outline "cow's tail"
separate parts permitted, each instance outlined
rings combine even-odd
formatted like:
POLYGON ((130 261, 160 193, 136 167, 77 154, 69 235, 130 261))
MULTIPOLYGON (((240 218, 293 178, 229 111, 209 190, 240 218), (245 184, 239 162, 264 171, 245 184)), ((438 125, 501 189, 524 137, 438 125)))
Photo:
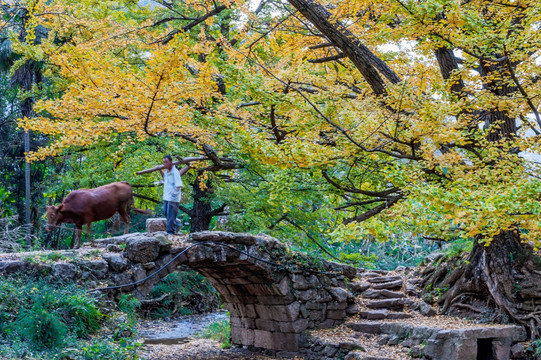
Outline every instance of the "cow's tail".
MULTIPOLYGON (((139 195, 133 193, 133 191, 132 189, 130 199, 128 203, 128 212, 132 212, 140 214, 152 215, 152 212, 149 210, 142 209, 136 208, 133 207, 134 203, 134 197, 139 195)), ((129 185, 127 182, 126 183, 129 185)))
POLYGON ((136 208, 131 208, 131 212, 132 210, 134 213, 150 215, 153 213, 149 210, 142 209, 136 208))

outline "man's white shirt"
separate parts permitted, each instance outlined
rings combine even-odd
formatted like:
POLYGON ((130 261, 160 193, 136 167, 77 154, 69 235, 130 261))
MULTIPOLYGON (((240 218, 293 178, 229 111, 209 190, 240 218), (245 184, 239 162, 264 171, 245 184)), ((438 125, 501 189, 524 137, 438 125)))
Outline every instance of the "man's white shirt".
POLYGON ((181 187, 183 186, 179 170, 175 166, 174 165, 170 171, 165 170, 164 175, 164 183, 163 200, 166 201, 176 202, 180 202, 181 192, 180 190, 176 190, 177 187, 181 187))

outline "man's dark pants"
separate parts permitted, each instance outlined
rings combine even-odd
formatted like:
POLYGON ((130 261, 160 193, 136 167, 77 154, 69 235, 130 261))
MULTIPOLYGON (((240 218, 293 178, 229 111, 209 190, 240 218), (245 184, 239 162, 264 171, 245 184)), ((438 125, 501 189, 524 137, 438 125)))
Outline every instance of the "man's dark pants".
POLYGON ((179 202, 175 202, 167 201, 163 200, 163 207, 164 215, 166 219, 166 230, 168 234, 172 234, 176 233, 176 219, 179 206, 179 202))

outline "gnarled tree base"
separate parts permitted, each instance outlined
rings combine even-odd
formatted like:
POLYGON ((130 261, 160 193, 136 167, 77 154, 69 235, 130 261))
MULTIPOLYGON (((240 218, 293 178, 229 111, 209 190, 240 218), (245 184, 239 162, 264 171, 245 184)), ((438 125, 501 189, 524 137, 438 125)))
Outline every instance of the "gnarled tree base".
POLYGON ((476 241, 467 261, 461 263, 451 271, 447 271, 449 265, 457 265, 456 259, 450 264, 444 264, 427 274, 425 286, 431 284, 433 288, 448 289, 445 293, 438 298, 438 302, 443 308, 444 312, 455 312, 466 309, 471 312, 486 313, 492 309, 505 315, 510 321, 524 326, 532 338, 538 338, 541 331, 541 261, 529 250, 523 248, 520 242, 520 235, 517 231, 507 230, 494 237, 490 245, 485 246, 476 241))

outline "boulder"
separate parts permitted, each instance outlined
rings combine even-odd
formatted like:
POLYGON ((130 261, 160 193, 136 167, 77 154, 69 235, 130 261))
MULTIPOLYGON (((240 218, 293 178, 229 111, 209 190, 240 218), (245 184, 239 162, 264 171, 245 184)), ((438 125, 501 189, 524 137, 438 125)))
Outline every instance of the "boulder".
POLYGON ((97 278, 100 279, 104 278, 107 274, 108 270, 108 263, 104 260, 93 260, 89 261, 83 261, 80 263, 80 267, 86 270, 90 271, 91 274, 97 278))
POLYGON ((62 281, 74 279, 77 272, 77 268, 74 264, 68 263, 55 263, 53 266, 53 276, 57 279, 62 281))
POLYGON ((102 257, 108 264, 111 270, 115 271, 116 272, 120 272, 124 270, 128 266, 128 262, 122 255, 114 254, 103 254, 102 257))
POLYGON ((144 263, 151 262, 157 259, 159 255, 160 247, 160 241, 153 237, 137 237, 131 239, 127 241, 126 252, 126 257, 133 262, 138 263, 144 263))
POLYGON ((146 220, 146 230, 148 233, 152 233, 160 231, 166 231, 166 218, 150 218, 146 220))

